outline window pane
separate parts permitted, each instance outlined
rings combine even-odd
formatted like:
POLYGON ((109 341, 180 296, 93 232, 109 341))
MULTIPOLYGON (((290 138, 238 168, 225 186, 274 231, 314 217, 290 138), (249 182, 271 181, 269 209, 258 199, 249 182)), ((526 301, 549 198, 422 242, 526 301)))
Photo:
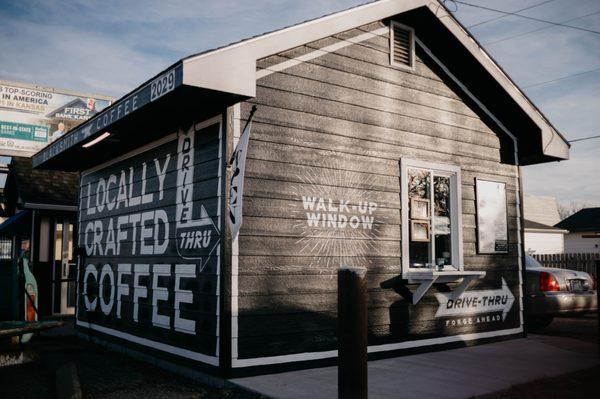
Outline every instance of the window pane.
POLYGON ((68 226, 68 237, 67 235, 68 243, 68 249, 67 247, 68 253, 68 260, 71 261, 73 260, 73 224, 69 223, 68 226))
POLYGON ((62 223, 57 223, 56 226, 56 231, 55 252, 55 260, 59 261, 62 260, 62 245, 63 231, 63 227, 62 223))
POLYGON ((450 193, 451 187, 450 182, 450 178, 446 176, 434 176, 434 213, 435 211, 434 222, 435 250, 435 262, 437 266, 451 265, 452 261, 451 247, 451 230, 450 193))
POLYGON ((408 180, 409 198, 417 198, 428 199, 430 194, 430 172, 426 170, 412 169, 408 169, 408 180))
POLYGON ((409 223, 410 240, 409 243, 409 262, 412 267, 428 267, 432 262, 430 254, 432 250, 432 244, 430 240, 431 212, 431 193, 430 188, 431 176, 431 172, 427 170, 417 169, 408 169, 409 223))

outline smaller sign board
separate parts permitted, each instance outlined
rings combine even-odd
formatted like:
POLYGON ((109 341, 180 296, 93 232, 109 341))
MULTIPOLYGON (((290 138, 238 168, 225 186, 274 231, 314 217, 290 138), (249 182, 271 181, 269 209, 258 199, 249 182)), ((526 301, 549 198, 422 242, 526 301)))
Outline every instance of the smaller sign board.
POLYGON ((43 148, 52 140, 53 134, 57 133, 55 137, 61 136, 67 131, 87 120, 108 106, 111 102, 110 98, 57 90, 58 89, 44 88, 20 83, 0 82, 0 151, 6 154, 10 153, 26 156, 31 155, 43 148))
POLYGON ((506 183, 500 182, 477 179, 476 184, 477 212, 477 228, 478 252, 483 254, 504 253, 508 252, 508 224, 506 193, 506 183))

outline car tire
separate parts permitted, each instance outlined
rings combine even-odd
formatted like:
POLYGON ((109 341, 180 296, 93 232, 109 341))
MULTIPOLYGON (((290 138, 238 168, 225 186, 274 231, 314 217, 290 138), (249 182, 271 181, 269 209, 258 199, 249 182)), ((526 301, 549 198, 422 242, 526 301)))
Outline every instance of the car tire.
POLYGON ((528 328, 531 330, 540 330, 545 328, 551 324, 553 320, 553 317, 542 317, 544 318, 540 318, 530 319, 528 323, 528 328))

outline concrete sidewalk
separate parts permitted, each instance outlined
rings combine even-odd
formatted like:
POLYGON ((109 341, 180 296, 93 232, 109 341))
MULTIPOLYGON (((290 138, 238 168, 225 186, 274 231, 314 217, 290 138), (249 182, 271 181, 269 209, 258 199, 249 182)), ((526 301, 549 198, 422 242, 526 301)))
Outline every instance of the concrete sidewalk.
MULTIPOLYGON (((596 345, 567 338, 544 337, 532 335, 528 338, 444 351, 373 361, 369 362, 369 398, 437 398, 467 398, 503 390, 515 385, 546 377, 553 377, 600 364, 596 345)), ((237 379, 230 381, 242 387, 272 398, 323 399, 337 398, 337 367, 327 367, 237 379)))

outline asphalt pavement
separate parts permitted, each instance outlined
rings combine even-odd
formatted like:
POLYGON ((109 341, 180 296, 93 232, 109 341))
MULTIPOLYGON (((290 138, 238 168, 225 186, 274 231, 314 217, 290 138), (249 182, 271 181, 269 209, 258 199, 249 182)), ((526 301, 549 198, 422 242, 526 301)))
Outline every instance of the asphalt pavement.
POLYGON ((533 334, 549 337, 558 337, 571 338, 590 343, 595 344, 597 343, 598 333, 598 320, 596 314, 588 314, 588 315, 576 317, 567 317, 555 318, 549 326, 539 331, 534 332, 533 334))

